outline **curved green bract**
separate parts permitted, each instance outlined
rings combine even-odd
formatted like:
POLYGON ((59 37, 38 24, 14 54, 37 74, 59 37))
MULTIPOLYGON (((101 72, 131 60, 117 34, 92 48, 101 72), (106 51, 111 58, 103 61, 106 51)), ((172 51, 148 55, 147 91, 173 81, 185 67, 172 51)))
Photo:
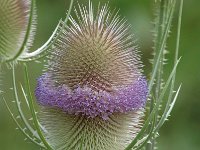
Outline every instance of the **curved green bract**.
MULTIPOLYGON (((19 59, 19 60, 24 62, 29 61, 35 61, 39 59, 43 58, 48 55, 49 50, 61 34, 64 29, 64 26, 60 27, 61 22, 64 22, 61 20, 60 20, 57 26, 52 34, 45 44, 44 43, 41 47, 34 51, 21 56, 19 59)), ((74 0, 71 0, 68 12, 67 11, 67 15, 64 21, 66 25, 69 19, 70 14, 73 6, 74 0)))

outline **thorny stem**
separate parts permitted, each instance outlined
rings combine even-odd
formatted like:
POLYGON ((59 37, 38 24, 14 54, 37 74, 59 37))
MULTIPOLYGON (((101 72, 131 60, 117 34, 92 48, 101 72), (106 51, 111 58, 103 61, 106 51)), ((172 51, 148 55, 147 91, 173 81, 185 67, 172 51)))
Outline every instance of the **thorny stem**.
MULTIPOLYGON (((159 21, 158 25, 159 23, 158 32, 158 37, 156 41, 156 53, 157 55, 159 51, 161 46, 160 47, 161 43, 161 39, 162 41, 161 37, 163 34, 163 27, 165 7, 165 2, 166 1, 162 0, 160 6, 160 14, 159 21)), ((162 70, 163 60, 164 54, 163 55, 164 51, 163 51, 161 56, 158 69, 156 81, 156 85, 155 94, 157 100, 158 97, 160 92, 161 86, 162 70)))
MULTIPOLYGON (((156 55, 161 50, 160 43, 160 34, 161 36, 164 32, 164 26, 165 26, 167 22, 166 18, 168 18, 170 4, 176 3, 176 1, 171 1, 171 2, 163 0, 161 0, 160 5, 159 19, 158 36, 156 40, 156 50, 155 48, 156 55)), ((164 51, 163 51, 159 64, 157 74, 156 72, 155 96, 156 98, 155 103, 157 99, 157 98, 159 95, 161 89, 162 79, 163 64, 164 58, 164 51)), ((178 24, 177 34, 176 45, 175 54, 174 63, 175 65, 178 59, 178 53, 180 40, 180 36, 181 22, 182 14, 183 0, 181 0, 180 3, 179 13, 178 24)), ((166 106, 164 112, 165 115, 170 106, 172 99, 175 81, 176 71, 175 73, 172 80, 168 98, 166 106)), ((147 144, 146 149, 147 150, 154 150, 155 148, 155 144, 156 140, 155 140, 156 133, 154 133, 155 135, 153 136, 152 137, 149 144, 147 144)), ((160 124, 155 123, 158 124, 155 126, 160 128, 160 124)), ((160 115, 157 112, 156 116, 160 115)), ((150 109, 151 112, 152 108, 152 106, 150 109)), ((156 121, 157 123, 157 119, 156 117, 156 121)), ((151 102, 154 103, 154 101, 151 102)), ((150 105, 153 106, 153 105, 154 104, 150 105)), ((170 23, 171 25, 171 20, 170 23)), ((155 58, 154 60, 156 60, 155 58)), ((150 130, 150 127, 149 128, 150 130)))
MULTIPOLYGON (((170 2, 166 0, 161 0, 160 4, 159 17, 157 29, 157 37, 155 43, 156 44, 155 49, 155 56, 153 66, 154 69, 156 64, 157 66, 157 70, 155 74, 155 88, 154 86, 155 101, 153 100, 152 99, 150 107, 150 111, 151 113, 154 103, 157 103, 157 100, 159 96, 162 86, 162 76, 164 61, 164 55, 165 51, 164 50, 166 46, 166 40, 164 41, 161 40, 165 33, 168 36, 170 27, 171 25, 171 21, 170 14, 173 14, 174 10, 173 8, 176 3, 176 1, 175 0, 170 2), (165 31, 165 27, 167 26, 168 23, 169 29, 165 31), (156 62, 159 57, 160 54, 160 58, 158 64, 156 62), (173 7, 172 8, 172 9, 169 8, 173 7), (164 32, 168 32, 166 33, 164 32)), ((155 137, 157 133, 154 133, 154 136, 150 139, 150 143, 146 145, 146 150, 151 150, 155 149, 155 141, 156 143, 155 137)), ((156 123, 157 125, 158 116, 159 116, 158 112, 156 112, 156 123)), ((171 101, 166 102, 170 104, 171 101)), ((150 131, 150 129, 152 125, 150 125, 149 129, 150 131)), ((171 98, 172 100, 172 96, 171 94, 171 98)), ((151 85, 153 83, 152 81, 151 85)), ((168 109, 168 107, 165 108, 168 109)), ((177 57, 178 59, 178 54, 177 57)), ((176 60, 177 62, 177 59, 176 60)))
MULTIPOLYGON (((178 60, 178 54, 180 42, 180 36, 182 17, 183 1, 184 0, 180 0, 179 16, 178 21, 177 35, 176 42, 176 47, 175 52, 174 63, 175 65, 178 60)), ((167 108, 171 107, 170 106, 171 100, 173 96, 175 83, 176 74, 176 70, 172 80, 171 85, 171 86, 168 99, 166 106, 166 110, 165 108, 164 113, 168 111, 167 108)), ((159 124, 158 125, 159 127, 159 124)))
POLYGON ((160 49, 157 55, 157 57, 154 57, 153 68, 152 74, 151 78, 149 82, 148 89, 149 93, 150 93, 153 87, 155 78, 156 77, 156 73, 157 73, 160 60, 161 57, 164 49, 165 47, 166 42, 168 35, 168 34, 170 27, 173 14, 173 12, 175 5, 175 0, 170 7, 169 14, 169 15, 166 22, 168 23, 165 25, 165 29, 163 34, 161 38, 162 40, 160 41, 162 41, 159 49, 160 49))
MULTIPOLYGON (((156 41, 155 45, 156 43, 155 50, 155 58, 157 58, 158 56, 161 45, 162 39, 161 39, 163 32, 162 33, 163 29, 163 28, 164 14, 166 8, 165 7, 165 0, 161 0, 159 8, 160 9, 159 12, 159 17, 157 29, 157 37, 155 43, 156 41)), ((154 102, 154 99, 152 99, 150 107, 150 114, 153 109, 154 104, 156 101, 159 95, 159 94, 161 87, 161 75, 163 59, 163 54, 162 52, 159 64, 158 71, 156 74, 157 74, 156 85, 157 85, 156 88, 155 95, 156 97, 154 102)), ((146 150, 152 150, 154 146, 154 141, 151 137, 150 142, 151 143, 147 143, 146 148, 146 150)), ((149 126, 148 133, 149 131, 152 127, 150 126, 154 126, 152 124, 149 126)), ((155 65, 155 62, 152 64, 155 65)), ((153 59, 155 60, 157 59, 153 59)), ((157 119, 156 117, 155 119, 157 119)))
MULTIPOLYGON (((178 24, 177 34, 176 45, 175 53, 174 64, 177 62, 178 58, 178 54, 180 42, 180 33, 181 29, 182 15, 183 4, 183 0, 181 0, 180 3, 179 13, 178 24)), ((174 91, 173 92, 174 88, 176 75, 176 71, 172 81, 170 94, 169 98, 170 100, 172 96, 174 91)))

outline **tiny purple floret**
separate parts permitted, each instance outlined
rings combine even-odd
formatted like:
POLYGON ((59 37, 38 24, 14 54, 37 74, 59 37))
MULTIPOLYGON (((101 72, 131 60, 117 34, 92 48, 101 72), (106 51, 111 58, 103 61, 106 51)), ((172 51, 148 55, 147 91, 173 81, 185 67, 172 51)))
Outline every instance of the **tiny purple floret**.
POLYGON ((69 114, 82 115, 93 118, 99 116, 106 120, 110 114, 119 112, 124 113, 134 110, 137 110, 144 107, 146 103, 148 93, 147 82, 145 78, 143 77, 138 78, 133 84, 122 88, 118 88, 114 93, 110 93, 105 91, 94 92, 91 88, 85 87, 79 87, 73 90, 69 89, 66 85, 60 86, 55 86, 50 79, 47 73, 39 77, 36 91, 35 89, 35 94, 38 101, 40 105, 47 106, 57 108, 69 114))

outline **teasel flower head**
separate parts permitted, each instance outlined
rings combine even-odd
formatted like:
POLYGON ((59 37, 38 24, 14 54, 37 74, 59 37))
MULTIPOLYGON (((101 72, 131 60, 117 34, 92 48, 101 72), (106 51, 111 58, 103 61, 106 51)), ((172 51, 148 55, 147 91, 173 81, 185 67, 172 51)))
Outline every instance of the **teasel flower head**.
POLYGON ((147 97, 147 83, 145 78, 142 74, 142 67, 136 44, 134 41, 134 37, 130 32, 130 27, 125 19, 121 19, 118 13, 109 11, 109 5, 99 6, 97 13, 94 13, 94 9, 91 2, 89 2, 89 7, 79 6, 77 11, 75 8, 76 17, 69 16, 69 25, 62 23, 61 27, 63 31, 53 46, 46 67, 45 73, 38 79, 38 83, 35 92, 36 97, 41 107, 40 117, 42 124, 46 130, 45 134, 53 148, 60 150, 69 149, 79 149, 81 148, 89 150, 110 150, 114 149, 119 150, 124 149, 131 140, 133 140, 142 125, 141 121, 147 97))
POLYGON ((1 0, 0 3, 0 62, 1 62, 12 59, 18 55, 23 55, 32 45, 33 39, 35 34, 36 16, 36 11, 34 3, 34 1, 28 0, 1 0))

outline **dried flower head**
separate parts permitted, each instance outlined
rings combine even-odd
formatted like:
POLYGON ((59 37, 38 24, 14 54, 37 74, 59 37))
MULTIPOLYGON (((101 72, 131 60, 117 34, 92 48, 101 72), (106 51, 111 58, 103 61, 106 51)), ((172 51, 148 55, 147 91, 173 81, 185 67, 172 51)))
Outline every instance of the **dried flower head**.
POLYGON ((25 52, 31 45, 33 41, 33 38, 35 29, 34 24, 35 26, 35 18, 36 20, 35 9, 31 13, 31 1, 29 0, 1 0, 0 3, 0 61, 4 61, 10 59, 12 59, 20 50, 21 52, 22 46, 24 44, 26 44, 26 48, 23 48, 25 52), (25 38, 26 35, 27 37, 27 42, 23 43, 25 38), (29 31, 27 31, 27 28, 29 28, 29 31))
POLYGON ((58 149, 79 149, 81 145, 83 149, 100 150, 123 149, 132 138, 133 140, 141 125, 140 121, 147 97, 147 83, 142 74, 140 58, 134 42, 134 38, 130 31, 130 25, 116 13, 111 13, 107 5, 98 8, 96 15, 90 2, 89 7, 79 6, 79 11, 75 10, 76 18, 70 17, 70 23, 68 26, 63 23, 61 27, 63 32, 54 45, 46 67, 47 69, 46 73, 39 78, 37 87, 35 92, 38 102, 42 105, 41 120, 47 131, 46 135, 52 146, 58 149))

